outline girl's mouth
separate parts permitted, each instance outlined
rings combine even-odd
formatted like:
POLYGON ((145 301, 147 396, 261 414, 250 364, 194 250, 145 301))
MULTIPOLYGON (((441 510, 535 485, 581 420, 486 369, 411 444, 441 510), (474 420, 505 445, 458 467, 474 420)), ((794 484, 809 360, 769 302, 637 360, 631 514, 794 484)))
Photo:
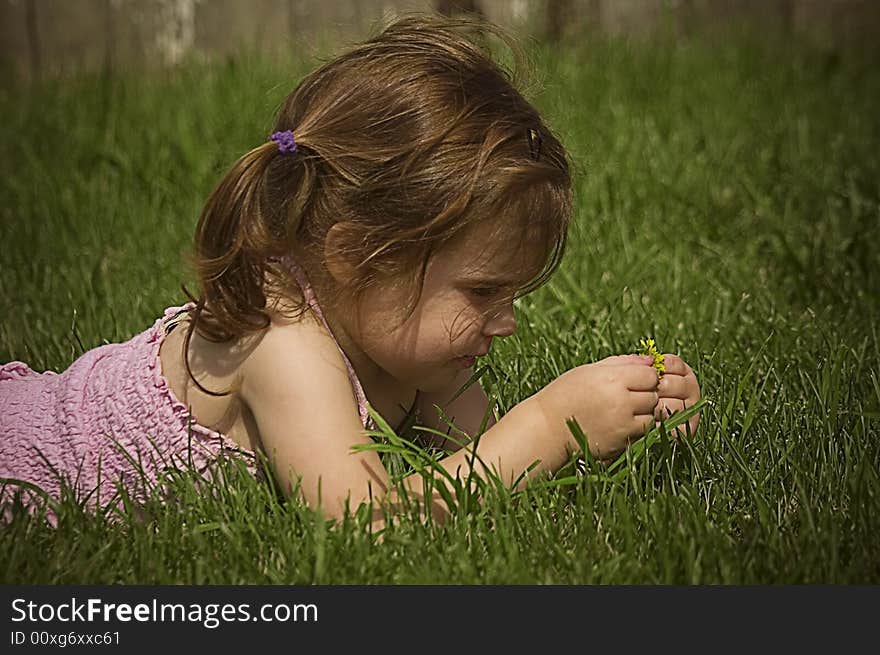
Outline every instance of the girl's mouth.
POLYGON ((471 368, 475 363, 477 358, 487 355, 491 347, 491 340, 489 343, 481 347, 477 352, 459 357, 454 359, 454 361, 463 368, 471 368))

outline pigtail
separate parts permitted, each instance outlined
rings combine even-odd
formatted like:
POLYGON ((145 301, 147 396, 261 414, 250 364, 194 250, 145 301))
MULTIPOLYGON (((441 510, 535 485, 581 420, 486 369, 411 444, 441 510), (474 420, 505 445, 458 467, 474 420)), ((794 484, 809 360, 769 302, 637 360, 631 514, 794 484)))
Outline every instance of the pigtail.
POLYGON ((290 252, 302 219, 311 202, 315 177, 313 167, 305 153, 283 153, 275 142, 267 142, 248 152, 236 162, 210 195, 203 209, 196 227, 194 249, 190 259, 198 280, 200 295, 194 296, 184 286, 184 292, 194 305, 184 344, 186 367, 190 377, 202 391, 211 395, 226 395, 205 389, 193 376, 188 356, 190 342, 195 331, 208 340, 222 343, 265 328, 270 324, 266 292, 267 284, 273 277, 281 288, 289 282, 275 263, 290 252))
POLYGON ((266 142, 242 156, 217 186, 205 204, 196 228, 194 254, 192 260, 199 282, 201 297, 195 300, 203 315, 198 330, 204 337, 216 341, 224 341, 265 328, 269 323, 265 290, 268 276, 278 275, 271 261, 291 252, 303 215, 310 205, 315 175, 305 153, 283 154, 274 142, 266 142))
POLYGON ((200 331, 205 337, 215 341, 223 341, 235 336, 265 327, 269 322, 262 310, 266 304, 262 286, 264 265, 261 256, 267 240, 265 208, 263 200, 266 171, 275 153, 275 144, 264 144, 241 157, 221 181, 209 198, 200 216, 195 235, 195 266, 202 293, 196 309, 198 318, 205 312, 205 320, 201 321, 200 331))

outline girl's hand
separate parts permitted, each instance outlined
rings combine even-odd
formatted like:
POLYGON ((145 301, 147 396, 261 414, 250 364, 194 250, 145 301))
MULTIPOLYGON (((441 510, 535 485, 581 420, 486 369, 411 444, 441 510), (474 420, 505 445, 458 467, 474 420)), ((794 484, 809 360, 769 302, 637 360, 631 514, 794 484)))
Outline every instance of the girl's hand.
MULTIPOLYGON (((656 425, 676 412, 682 410, 695 404, 701 397, 700 388, 696 377, 691 368, 679 357, 673 354, 664 354, 666 370, 659 384, 659 400, 655 413, 656 425)), ((687 424, 691 435, 695 435, 699 422, 699 413, 689 419, 687 424)), ((685 435, 685 425, 681 425, 675 429, 685 435)))
POLYGON ((608 461, 623 452, 629 444, 641 438, 654 424, 654 416, 658 401, 658 376, 653 366, 651 357, 635 355, 611 356, 598 362, 571 369, 552 382, 535 395, 547 421, 556 434, 561 429, 568 435, 567 449, 579 452, 579 447, 565 424, 567 418, 574 417, 587 436, 589 450, 594 458, 608 461))

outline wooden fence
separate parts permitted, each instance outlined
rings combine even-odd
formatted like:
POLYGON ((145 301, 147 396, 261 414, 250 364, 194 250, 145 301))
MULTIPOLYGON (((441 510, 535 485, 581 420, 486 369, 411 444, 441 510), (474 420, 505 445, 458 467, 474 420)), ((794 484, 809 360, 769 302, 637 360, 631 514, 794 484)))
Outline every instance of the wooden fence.
POLYGON ((227 56, 248 48, 272 53, 311 52, 361 38, 389 18, 402 12, 439 10, 449 12, 468 9, 516 31, 540 38, 573 39, 593 31, 614 34, 639 35, 662 29, 684 36, 738 22, 764 29, 775 38, 797 33, 833 49, 853 41, 868 42, 880 36, 880 0, 0 0, 0 63, 24 75, 54 75, 83 70, 143 69, 174 65, 188 57, 227 56))

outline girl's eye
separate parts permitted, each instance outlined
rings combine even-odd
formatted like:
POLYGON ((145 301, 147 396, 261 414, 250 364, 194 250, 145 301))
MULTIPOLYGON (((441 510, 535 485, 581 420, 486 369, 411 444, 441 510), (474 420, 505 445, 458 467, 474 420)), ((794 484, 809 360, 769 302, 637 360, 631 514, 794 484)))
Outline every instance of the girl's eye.
POLYGON ((499 287, 476 287, 470 289, 470 293, 476 297, 485 298, 489 298, 494 296, 499 293, 499 287))

